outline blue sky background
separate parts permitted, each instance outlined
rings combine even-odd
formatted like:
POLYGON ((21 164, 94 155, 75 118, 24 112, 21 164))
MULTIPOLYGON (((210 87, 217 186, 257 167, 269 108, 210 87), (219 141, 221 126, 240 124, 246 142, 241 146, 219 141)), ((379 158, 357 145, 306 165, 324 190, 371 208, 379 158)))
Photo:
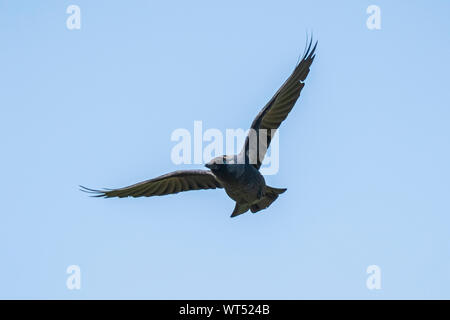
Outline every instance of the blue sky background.
POLYGON ((400 298, 450 298, 450 127, 449 80, 450 34, 450 1, 225 1, 8 1, 0 0, 0 131, 1 147, 0 298, 193 298, 264 298, 268 299, 335 298, 383 299, 400 298), (229 219, 234 203, 220 190, 185 193, 163 197, 131 199, 93 199, 78 191, 78 184, 94 187, 120 187, 172 171, 199 166, 175 166, 170 159, 170 135, 177 127, 192 130, 194 120, 202 120, 204 128, 248 128, 255 115, 288 76, 304 47, 306 31, 312 31, 319 42, 317 56, 299 101, 280 131, 280 173, 266 178, 268 185, 289 188, 268 210, 229 219), (377 264, 382 270, 382 289, 371 291, 366 288, 366 266, 377 264), (73 264, 81 266, 81 291, 66 289, 66 267, 73 264), (81 7, 81 30, 66 29, 66 8, 73 3, 81 7), (366 8, 373 3, 381 7, 381 30, 366 29, 366 8))

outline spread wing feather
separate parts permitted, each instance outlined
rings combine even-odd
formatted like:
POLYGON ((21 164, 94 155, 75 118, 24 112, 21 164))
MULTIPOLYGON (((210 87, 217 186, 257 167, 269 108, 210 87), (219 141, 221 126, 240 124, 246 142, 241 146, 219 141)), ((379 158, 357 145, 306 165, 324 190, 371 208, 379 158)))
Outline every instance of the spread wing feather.
POLYGON ((245 155, 245 161, 253 164, 258 170, 261 165, 272 138, 279 126, 286 118, 294 106, 304 86, 304 82, 310 70, 310 67, 314 59, 317 42, 312 47, 313 41, 311 39, 303 56, 290 76, 255 118, 251 126, 251 130, 256 134, 256 141, 251 143, 250 139, 251 135, 247 136, 244 146, 240 154, 241 157, 245 155))
POLYGON ((218 180, 217 180, 212 172, 207 170, 182 170, 163 175, 159 177, 141 182, 127 187, 116 189, 112 189, 96 190, 80 186, 81 190, 90 193, 95 197, 103 197, 107 198, 116 197, 122 198, 127 197, 143 197, 158 196, 177 193, 192 190, 209 189, 224 188, 218 180))

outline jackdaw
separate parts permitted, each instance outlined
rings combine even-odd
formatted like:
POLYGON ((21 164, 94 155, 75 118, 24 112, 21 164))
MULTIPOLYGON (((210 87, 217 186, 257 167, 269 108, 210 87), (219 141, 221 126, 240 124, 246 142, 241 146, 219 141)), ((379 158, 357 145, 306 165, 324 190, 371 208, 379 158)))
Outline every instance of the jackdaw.
POLYGON ((311 65, 314 59, 317 42, 312 46, 313 42, 311 38, 304 53, 290 76, 254 119, 241 152, 236 155, 224 155, 215 158, 205 165, 209 170, 181 170, 170 173, 123 188, 98 190, 88 188, 81 186, 81 190, 90 193, 94 196, 107 198, 116 197, 146 197, 173 194, 184 191, 206 189, 224 188, 229 197, 236 202, 234 210, 230 217, 235 217, 250 210, 254 213, 269 207, 286 188, 276 188, 266 185, 265 180, 259 170, 272 138, 282 121, 286 119, 296 102, 304 85, 304 81, 309 73, 311 65))

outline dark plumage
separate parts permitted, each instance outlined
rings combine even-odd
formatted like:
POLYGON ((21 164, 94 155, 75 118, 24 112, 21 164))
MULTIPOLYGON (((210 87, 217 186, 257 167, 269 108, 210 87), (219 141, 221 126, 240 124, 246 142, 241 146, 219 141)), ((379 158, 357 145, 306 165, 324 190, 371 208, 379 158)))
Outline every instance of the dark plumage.
POLYGON ((224 188, 229 197, 237 203, 231 217, 239 215, 249 210, 254 213, 269 207, 271 203, 277 199, 278 195, 286 191, 286 189, 274 188, 266 185, 265 180, 259 171, 266 152, 275 131, 286 118, 298 99, 314 58, 317 41, 313 47, 311 39, 302 58, 290 76, 254 119, 251 128, 256 135, 256 144, 248 134, 242 151, 237 155, 226 155, 214 158, 206 166, 209 170, 189 170, 177 171, 152 179, 119 189, 113 189, 97 190, 81 187, 83 191, 91 193, 97 197, 146 197, 173 194, 184 191, 193 190, 224 188), (268 131, 259 131, 264 128, 268 131))

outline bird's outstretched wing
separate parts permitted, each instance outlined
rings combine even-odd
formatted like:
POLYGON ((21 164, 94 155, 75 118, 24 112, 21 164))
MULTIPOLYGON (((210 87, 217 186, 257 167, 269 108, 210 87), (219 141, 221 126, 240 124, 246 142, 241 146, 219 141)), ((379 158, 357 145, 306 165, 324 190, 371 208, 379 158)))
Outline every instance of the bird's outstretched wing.
POLYGON ((170 194, 174 194, 179 192, 192 190, 209 189, 224 188, 218 180, 217 180, 212 172, 208 170, 182 170, 163 175, 159 177, 145 181, 126 187, 118 189, 114 189, 96 190, 80 186, 81 190, 92 194, 96 197, 103 197, 107 198, 116 197, 122 198, 127 197, 143 197, 158 196, 170 194))
POLYGON ((259 113, 252 123, 250 132, 245 141, 244 146, 239 156, 248 163, 249 162, 259 169, 269 146, 276 129, 278 129, 282 121, 284 121, 295 104, 304 85, 304 81, 309 73, 311 65, 314 59, 317 42, 312 47, 313 41, 311 39, 300 61, 295 68, 293 72, 271 99, 259 113), (263 138, 267 138, 265 144, 263 138), (254 134, 252 138, 250 133, 254 134))

